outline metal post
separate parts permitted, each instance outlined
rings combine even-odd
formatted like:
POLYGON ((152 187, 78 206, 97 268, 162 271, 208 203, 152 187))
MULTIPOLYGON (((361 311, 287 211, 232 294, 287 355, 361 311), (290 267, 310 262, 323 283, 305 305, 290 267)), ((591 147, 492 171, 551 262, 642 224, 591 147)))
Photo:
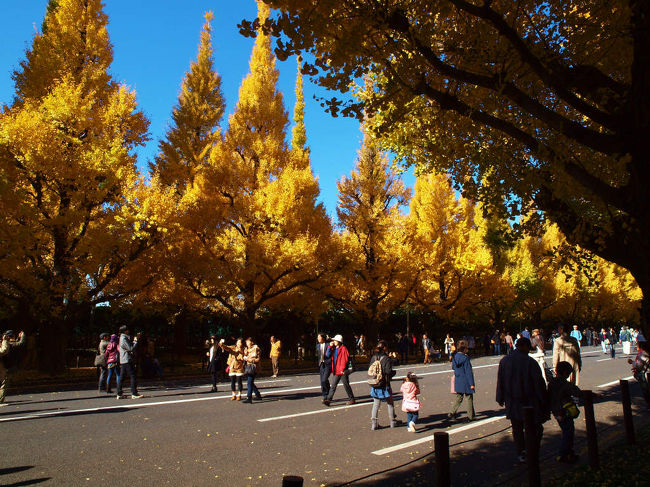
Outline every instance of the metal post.
POLYGON ((599 458, 597 432, 593 404, 593 392, 590 390, 583 390, 583 400, 585 416, 586 429, 588 450, 589 464, 592 469, 597 469, 600 467, 599 458))
POLYGON ((450 487, 451 483, 450 476, 450 464, 449 441, 449 434, 445 432, 434 432, 434 439, 435 460, 436 468, 436 487, 450 487))
POLYGON ((533 407, 528 406, 523 408, 525 433, 526 455, 526 459, 528 470, 529 487, 541 487, 541 481, 539 459, 539 433, 538 428, 535 422, 535 413, 533 407))
POLYGON ((628 380, 620 379, 621 391, 621 395, 622 401, 624 422, 627 442, 631 445, 636 443, 634 427, 631 406, 631 399, 628 380))
POLYGON ((303 485, 303 477, 291 475, 284 475, 282 481, 282 487, 302 487, 303 485))

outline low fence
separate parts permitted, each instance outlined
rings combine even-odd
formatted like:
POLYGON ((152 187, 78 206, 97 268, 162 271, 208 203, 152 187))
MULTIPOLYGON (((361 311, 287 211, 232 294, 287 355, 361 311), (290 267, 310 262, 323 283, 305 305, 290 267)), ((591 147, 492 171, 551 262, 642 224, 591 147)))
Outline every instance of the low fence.
MULTIPOLYGON (((539 444, 537 437, 537 429, 534 419, 534 409, 530 407, 524 407, 524 428, 526 448, 526 462, 529 487, 541 487, 540 457, 539 444)), ((434 432, 435 471, 436 487, 451 487, 451 471, 449 434, 445 432, 434 432)), ((598 437, 593 404, 594 393, 590 390, 583 390, 583 402, 586 426, 588 457, 589 466, 593 469, 600 469, 600 460, 598 448, 598 437)), ((636 439, 631 404, 631 398, 628 380, 620 379, 621 399, 626 440, 628 444, 636 444, 636 439)), ((294 475, 284 475, 281 487, 303 487, 303 477, 294 475)))

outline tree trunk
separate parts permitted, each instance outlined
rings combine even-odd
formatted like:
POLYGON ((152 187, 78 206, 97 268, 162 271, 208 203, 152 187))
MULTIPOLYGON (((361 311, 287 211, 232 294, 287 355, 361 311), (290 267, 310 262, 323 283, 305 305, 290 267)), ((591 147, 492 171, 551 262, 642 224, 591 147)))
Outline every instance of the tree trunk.
POLYGON ((66 356, 68 333, 68 326, 63 317, 56 317, 48 322, 40 324, 38 328, 39 332, 38 339, 38 366, 40 371, 53 375, 65 372, 66 362, 66 356))

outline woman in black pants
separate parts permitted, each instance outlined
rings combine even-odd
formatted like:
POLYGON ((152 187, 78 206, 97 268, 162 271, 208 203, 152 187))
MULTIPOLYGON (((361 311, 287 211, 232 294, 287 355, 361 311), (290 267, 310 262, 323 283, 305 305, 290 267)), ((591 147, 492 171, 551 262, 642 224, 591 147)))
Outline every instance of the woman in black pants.
POLYGON ((224 374, 224 353, 218 344, 215 336, 210 336, 210 347, 207 353, 208 361, 208 366, 207 371, 212 375, 212 387, 211 392, 217 392, 217 384, 220 378, 222 378, 224 374))

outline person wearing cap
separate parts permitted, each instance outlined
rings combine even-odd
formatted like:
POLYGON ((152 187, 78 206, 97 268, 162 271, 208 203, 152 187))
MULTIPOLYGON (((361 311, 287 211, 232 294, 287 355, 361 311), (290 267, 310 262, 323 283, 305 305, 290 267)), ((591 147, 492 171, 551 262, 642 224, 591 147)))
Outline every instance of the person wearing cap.
POLYGON ((325 334, 319 332, 317 339, 318 342, 316 346, 316 355, 319 366, 320 379, 322 396, 323 403, 326 399, 330 391, 330 386, 329 377, 331 373, 331 357, 327 357, 328 345, 326 342, 327 338, 325 334))
POLYGON ((10 378, 10 374, 13 370, 15 364, 11 352, 12 347, 22 346, 25 340, 25 336, 23 332, 19 332, 17 340, 13 330, 8 330, 3 334, 0 346, 0 407, 8 405, 5 403, 6 393, 10 378))
POLYGON ((125 398, 122 394, 122 383, 125 375, 129 375, 131 391, 131 399, 137 399, 143 397, 137 393, 137 383, 135 371, 133 364, 134 357, 134 353, 137 347, 138 341, 137 337, 132 340, 127 326, 123 324, 120 328, 119 352, 121 372, 118 379, 117 388, 117 399, 121 399, 125 398))
POLYGON ((96 356, 95 363, 98 369, 99 373, 98 394, 101 395, 105 388, 106 381, 108 369, 107 368, 107 363, 106 350, 108 346, 109 342, 109 333, 101 333, 100 336, 100 341, 98 347, 98 355, 96 356))
POLYGON ((499 363, 496 392, 496 401, 501 407, 505 406, 506 416, 511 422, 514 441, 519 462, 524 463, 526 459, 524 432, 524 407, 532 407, 534 420, 536 427, 537 450, 539 451, 543 430, 543 423, 550 419, 550 410, 547 396, 546 385, 540 368, 536 361, 528 355, 532 345, 529 339, 522 337, 516 341, 514 352, 504 357, 499 363))
POLYGON ((332 340, 327 352, 327 357, 331 359, 332 363, 332 372, 333 378, 330 390, 326 398, 322 403, 329 406, 334 395, 339 382, 343 382, 344 387, 348 396, 348 400, 347 405, 355 404, 355 398, 348 379, 348 370, 349 352, 345 345, 343 345, 343 337, 338 333, 332 340))

